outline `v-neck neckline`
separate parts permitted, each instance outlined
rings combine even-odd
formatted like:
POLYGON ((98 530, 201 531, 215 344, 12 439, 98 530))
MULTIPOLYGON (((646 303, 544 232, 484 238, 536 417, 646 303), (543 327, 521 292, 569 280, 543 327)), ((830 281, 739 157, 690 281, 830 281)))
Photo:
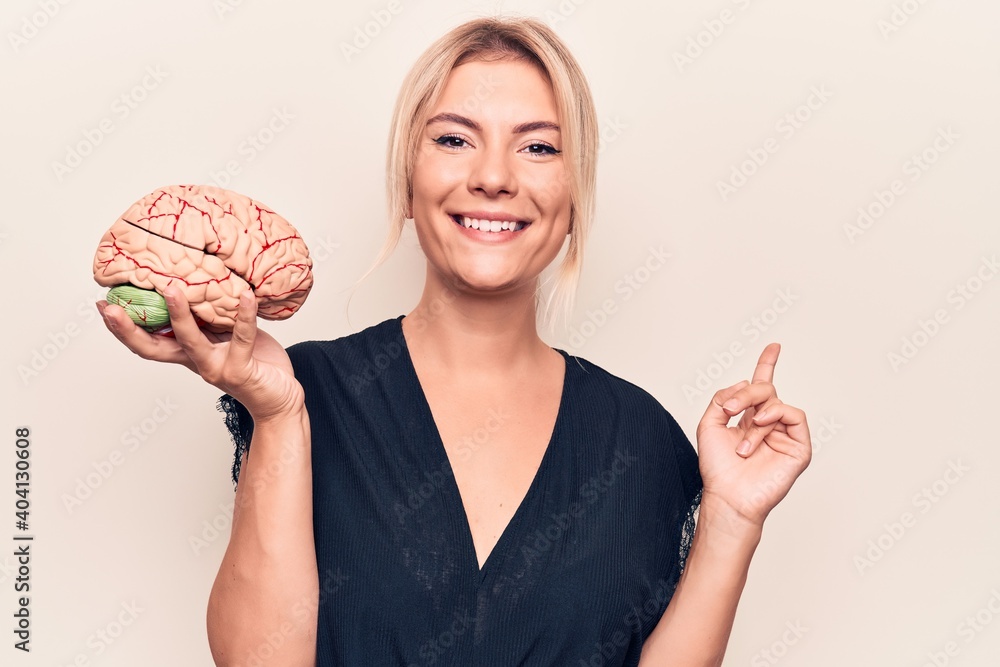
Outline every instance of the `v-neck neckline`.
MULTIPOLYGON (((565 367, 559 404, 552 432, 534 476, 517 508, 480 568, 471 526, 461 493, 453 474, 447 475, 444 483, 452 497, 453 507, 448 510, 460 512, 466 556, 470 558, 475 572, 477 585, 481 583, 493 562, 501 558, 527 510, 530 503, 537 494, 542 478, 555 455, 555 447, 566 417, 567 399, 571 386, 569 356, 563 349, 554 348, 563 358, 565 367)), ((450 470, 451 461, 411 357, 402 329, 402 321, 406 315, 400 315, 395 321, 407 372, 415 394, 419 400, 419 408, 434 441, 432 445, 440 461, 434 463, 435 467, 447 461, 450 470)))

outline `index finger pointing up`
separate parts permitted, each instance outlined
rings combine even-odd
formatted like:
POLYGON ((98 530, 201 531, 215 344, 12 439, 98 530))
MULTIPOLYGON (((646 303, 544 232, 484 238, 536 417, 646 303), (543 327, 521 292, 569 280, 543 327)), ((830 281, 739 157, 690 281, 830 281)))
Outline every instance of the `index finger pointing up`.
POLYGON ((774 367, 777 361, 780 350, 780 344, 775 342, 767 345, 762 352, 752 378, 752 383, 761 382, 769 382, 773 383, 773 377, 774 367))

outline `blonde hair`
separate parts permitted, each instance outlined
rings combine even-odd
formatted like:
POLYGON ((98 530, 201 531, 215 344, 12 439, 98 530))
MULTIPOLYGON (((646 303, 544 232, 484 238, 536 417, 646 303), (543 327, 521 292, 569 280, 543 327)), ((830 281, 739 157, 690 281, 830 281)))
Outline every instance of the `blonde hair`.
MULTIPOLYGON (((395 105, 387 148, 386 189, 390 230, 375 263, 356 283, 354 288, 390 256, 400 239, 412 195, 412 175, 423 124, 439 98, 452 69, 466 62, 489 60, 520 60, 536 64, 551 83, 559 112, 566 174, 571 196, 570 242, 556 278, 556 285, 546 303, 545 316, 554 331, 554 318, 550 315, 560 307, 567 323, 571 315, 582 266, 584 246, 592 223, 595 207, 596 163, 599 137, 597 117, 589 85, 575 58, 551 28, 533 17, 495 16, 475 19, 459 25, 433 43, 413 65, 403 82, 395 105)), ((539 276, 535 294, 536 314, 540 302, 541 280, 539 276)))

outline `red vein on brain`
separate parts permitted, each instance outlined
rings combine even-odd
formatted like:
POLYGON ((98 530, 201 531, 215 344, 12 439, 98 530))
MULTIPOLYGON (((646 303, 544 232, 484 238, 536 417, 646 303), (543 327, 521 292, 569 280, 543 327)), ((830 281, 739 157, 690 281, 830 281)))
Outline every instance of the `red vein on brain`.
POLYGON ((267 210, 257 205, 258 204, 251 199, 251 204, 257 211, 257 220, 260 231, 264 239, 265 243, 269 243, 264 228, 264 223, 262 219, 262 212, 265 212, 271 215, 275 215, 274 211, 267 210))
MULTIPOLYGON (((180 218, 188 207, 200 213, 203 218, 207 219, 208 223, 215 235, 218 246, 215 250, 216 253, 221 247, 221 242, 218 240, 219 234, 213 223, 212 217, 210 213, 199 208, 190 202, 180 197, 176 197, 168 192, 162 192, 147 208, 147 217, 138 220, 152 220, 159 217, 172 216, 174 219, 171 240, 176 240, 177 228, 180 218), (177 200, 180 204, 180 212, 172 213, 167 212, 154 215, 152 210, 156 209, 159 202, 164 196, 177 200)), ((213 199, 212 202, 218 204, 213 199)))
POLYGON ((216 199, 207 196, 203 196, 206 201, 215 205, 220 209, 223 215, 235 216, 232 210, 232 204, 230 201, 228 205, 229 206, 228 210, 222 207, 222 205, 218 203, 216 199))
MULTIPOLYGON (((281 242, 302 238, 296 234, 291 236, 285 237, 266 244, 260 250, 254 257, 251 263, 251 267, 247 279, 248 282, 253 283, 253 276, 256 269, 256 265, 257 261, 267 250, 281 242)), ((266 280, 267 276, 263 279, 266 280)))
MULTIPOLYGON (((221 211, 222 215, 229 215, 233 217, 236 217, 232 211, 232 203, 228 202, 228 210, 222 207, 214 198, 203 196, 206 201, 218 207, 221 211)), ((217 229, 215 228, 213 219, 210 215, 208 221, 217 239, 221 238, 217 229)), ((219 252, 222 246, 221 241, 217 241, 218 245, 213 252, 219 252)))
POLYGON ((296 287, 283 293, 269 295, 272 297, 282 296, 299 291, 299 288, 306 279, 309 274, 310 266, 303 264, 284 264, 267 274, 258 286, 263 285, 271 276, 280 271, 293 267, 306 270, 296 287))

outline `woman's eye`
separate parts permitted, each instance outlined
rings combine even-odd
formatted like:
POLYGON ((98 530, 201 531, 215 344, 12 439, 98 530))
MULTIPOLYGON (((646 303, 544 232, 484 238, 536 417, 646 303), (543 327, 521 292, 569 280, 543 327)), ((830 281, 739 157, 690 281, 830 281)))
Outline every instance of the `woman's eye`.
POLYGON ((547 144, 541 143, 534 143, 527 147, 529 154, 536 155, 556 155, 562 152, 547 144), (541 149, 537 151, 529 149, 541 149))
POLYGON ((455 135, 445 135, 433 140, 437 143, 451 148, 460 148, 465 141, 463 138, 455 135))

